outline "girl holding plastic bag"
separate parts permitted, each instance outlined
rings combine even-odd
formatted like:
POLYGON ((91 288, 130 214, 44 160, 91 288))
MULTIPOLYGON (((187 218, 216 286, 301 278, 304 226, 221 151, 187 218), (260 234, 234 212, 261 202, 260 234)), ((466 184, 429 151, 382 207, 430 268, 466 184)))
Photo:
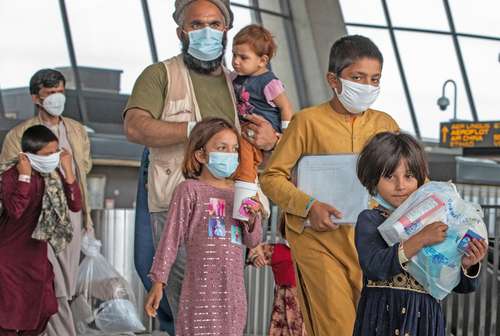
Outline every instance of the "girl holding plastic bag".
POLYGON ((232 218, 234 187, 230 177, 238 167, 238 134, 234 127, 223 119, 211 118, 198 123, 192 130, 186 149, 182 173, 187 180, 178 185, 174 193, 164 231, 156 253, 150 275, 153 285, 146 301, 145 310, 151 316, 155 316, 172 265, 182 244, 186 248, 187 260, 180 300, 179 310, 175 323, 176 335, 212 334, 242 336, 246 320, 246 302, 243 272, 245 246, 254 247, 260 242, 262 234, 261 223, 260 203, 254 200, 254 206, 248 208, 250 218, 248 222, 241 222, 232 218))
POLYGON ((21 140, 22 151, 17 160, 0 164, 1 183, 0 198, 2 203, 0 219, 0 336, 21 335, 40 335, 45 329, 50 317, 59 310, 54 290, 54 273, 47 255, 47 244, 51 243, 56 251, 62 250, 72 240, 72 233, 68 210, 80 211, 82 205, 80 190, 73 171, 71 155, 66 150, 60 151, 57 137, 45 126, 38 125, 28 128, 24 133, 21 140), (64 175, 57 169, 60 165, 64 175))
MULTIPOLYGON (((423 149, 414 138, 406 134, 380 133, 372 138, 360 154, 357 171, 358 176, 361 182, 375 198, 379 205, 375 209, 363 211, 359 216, 356 226, 355 241, 360 263, 364 276, 364 285, 358 307, 354 335, 400 335, 445 336, 445 320, 439 301, 430 295, 406 270, 406 263, 423 248, 441 242, 445 239, 448 226, 439 221, 428 225, 405 241, 389 246, 379 233, 378 228, 390 214, 424 183, 428 175, 428 167, 423 149)), ((485 256, 487 249, 486 241, 473 239, 462 259, 462 269, 460 281, 454 292, 467 293, 474 291, 478 284, 478 276, 480 272, 480 262, 485 256)))

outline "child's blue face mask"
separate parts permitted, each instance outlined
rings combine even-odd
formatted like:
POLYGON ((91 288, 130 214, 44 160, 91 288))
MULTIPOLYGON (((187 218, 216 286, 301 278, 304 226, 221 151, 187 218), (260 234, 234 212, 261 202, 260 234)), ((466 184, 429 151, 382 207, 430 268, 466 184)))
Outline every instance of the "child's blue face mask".
POLYGON ((373 196, 373 197, 378 204, 390 211, 394 211, 396 208, 390 204, 377 192, 377 194, 373 196))
POLYGON ((239 164, 239 157, 238 153, 216 152, 210 152, 208 162, 206 165, 211 174, 215 177, 219 179, 224 179, 230 177, 236 170, 239 164))
POLYGON ((211 61, 216 59, 222 55, 223 49, 223 32, 209 27, 188 32, 189 40, 189 46, 187 52, 192 56, 199 60, 204 61, 211 61))

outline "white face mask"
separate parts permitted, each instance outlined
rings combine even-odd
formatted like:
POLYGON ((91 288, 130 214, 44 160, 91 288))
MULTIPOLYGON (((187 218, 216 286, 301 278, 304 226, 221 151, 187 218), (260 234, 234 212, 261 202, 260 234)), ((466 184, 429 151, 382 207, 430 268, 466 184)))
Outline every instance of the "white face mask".
POLYGON ((348 111, 353 114, 357 114, 361 113, 365 111, 374 103, 378 96, 380 91, 380 87, 364 84, 362 84, 343 79, 339 77, 342 85, 342 90, 340 95, 336 89, 335 91, 339 100, 345 108, 348 111))
POLYGON ((61 115, 64 109, 65 103, 65 95, 61 93, 54 93, 45 98, 42 105, 45 110, 51 115, 56 117, 61 115))
POLYGON ((30 153, 24 153, 28 158, 33 169, 41 173, 50 173, 56 169, 59 165, 60 157, 61 152, 60 151, 53 154, 45 156, 43 155, 38 155, 30 153))

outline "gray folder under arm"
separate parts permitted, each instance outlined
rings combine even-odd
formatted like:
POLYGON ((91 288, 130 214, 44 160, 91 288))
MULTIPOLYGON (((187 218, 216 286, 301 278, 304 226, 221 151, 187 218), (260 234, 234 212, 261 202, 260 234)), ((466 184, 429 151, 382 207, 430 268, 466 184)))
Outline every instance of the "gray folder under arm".
MULTIPOLYGON (((333 222, 339 224, 355 224, 359 213, 368 207, 370 197, 367 191, 361 184, 356 174, 357 154, 338 154, 336 155, 317 155, 305 156, 300 159, 297 169, 297 187, 301 190, 318 200, 334 207, 344 215, 341 219, 332 218, 333 222)), ((304 226, 310 226, 307 220, 304 226)))

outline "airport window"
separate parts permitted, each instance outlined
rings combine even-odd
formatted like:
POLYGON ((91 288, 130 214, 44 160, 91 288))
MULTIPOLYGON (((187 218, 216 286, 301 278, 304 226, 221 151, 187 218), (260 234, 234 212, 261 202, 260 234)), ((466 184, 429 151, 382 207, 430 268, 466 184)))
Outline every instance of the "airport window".
MULTIPOLYGON (((380 31, 386 31, 390 37, 390 43, 397 66, 399 81, 383 81, 384 89, 395 93, 401 90, 389 86, 403 87, 415 134, 422 137, 437 139, 439 126, 437 122, 453 118, 453 91, 451 87, 447 87, 447 96, 452 102, 446 111, 441 111, 436 103, 437 98, 441 95, 442 86, 447 79, 453 79, 458 85, 457 117, 469 120, 485 120, 498 119, 498 113, 493 106, 500 106, 500 96, 493 94, 492 87, 497 87, 495 81, 500 75, 500 27, 497 14, 500 9, 498 1, 492 0, 482 1, 480 6, 476 3, 464 0, 440 1, 425 0, 413 3, 394 0, 340 0, 343 16, 349 33, 360 32, 380 43, 380 31)), ((387 109, 392 107, 381 92, 380 109, 387 109)), ((398 120, 405 129, 404 120, 398 120)), ((389 54, 384 50, 386 58, 389 54)))
POLYGON ((34 116, 34 110, 28 88, 30 78, 38 70, 43 68, 68 65, 69 61, 64 33, 60 17, 60 10, 56 1, 42 0, 33 2, 15 1, 0 1, 0 31, 2 31, 0 42, 1 57, 0 68, 1 107, 4 111, 4 116, 10 119, 25 119, 34 116))
POLYGON ((68 14, 78 66, 113 70, 121 72, 116 74, 119 79, 116 87, 86 87, 84 82, 83 89, 112 91, 116 93, 122 93, 129 94, 138 75, 151 62, 147 37, 140 1, 132 0, 109 0, 105 1, 95 0, 80 1, 76 0, 66 0, 68 14))

